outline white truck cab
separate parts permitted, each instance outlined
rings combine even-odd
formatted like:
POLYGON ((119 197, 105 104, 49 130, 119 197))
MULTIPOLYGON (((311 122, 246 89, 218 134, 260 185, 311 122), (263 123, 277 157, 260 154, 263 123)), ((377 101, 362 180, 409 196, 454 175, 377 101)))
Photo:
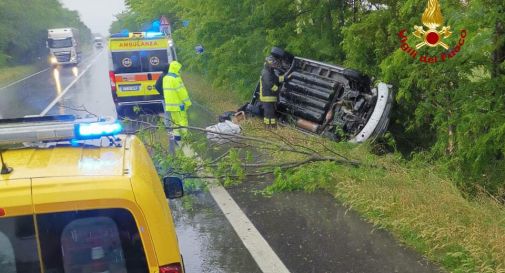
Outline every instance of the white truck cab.
POLYGON ((104 46, 104 39, 100 36, 95 36, 94 40, 94 44, 96 49, 102 49, 104 46))
POLYGON ((76 65, 80 62, 81 56, 81 52, 79 40, 79 31, 74 28, 60 28, 56 29, 49 29, 48 32, 47 46, 50 52, 49 60, 50 64, 54 66, 63 65, 76 65))

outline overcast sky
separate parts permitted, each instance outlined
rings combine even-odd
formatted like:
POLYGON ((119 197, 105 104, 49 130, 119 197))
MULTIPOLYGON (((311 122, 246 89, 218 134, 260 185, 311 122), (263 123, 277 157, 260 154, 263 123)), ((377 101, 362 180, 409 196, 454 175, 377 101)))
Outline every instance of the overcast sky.
POLYGON ((60 0, 64 5, 66 7, 72 10, 76 10, 80 13, 81 19, 92 31, 94 33, 100 33, 105 36, 109 34, 108 31, 111 24, 115 18, 114 15, 117 14, 125 9, 124 0, 60 0))

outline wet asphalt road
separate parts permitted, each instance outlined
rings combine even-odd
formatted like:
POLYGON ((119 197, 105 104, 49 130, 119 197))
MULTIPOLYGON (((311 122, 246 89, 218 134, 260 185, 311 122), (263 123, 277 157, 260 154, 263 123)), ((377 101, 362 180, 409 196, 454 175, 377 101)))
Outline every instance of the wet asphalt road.
MULTIPOLYGON (((398 244, 389 233, 376 230, 369 224, 364 222, 357 214, 341 206, 330 195, 323 193, 281 193, 269 198, 253 193, 265 187, 269 181, 249 181, 241 185, 228 189, 231 195, 291 272, 329 272, 333 273, 346 272, 421 272, 439 272, 436 266, 427 262, 418 254, 398 244)), ((208 192, 204 190, 198 190, 181 199, 170 202, 182 252, 188 273, 210 272, 251 273, 261 272, 256 264, 208 192)), ((102 52, 90 68, 70 89, 66 87, 77 78, 68 69, 60 72, 59 77, 55 78, 52 69, 7 88, 0 87, 0 118, 12 118, 41 114, 56 97, 61 96, 61 100, 53 107, 47 110, 48 114, 75 114, 84 116, 90 113, 105 116, 116 116, 110 93, 107 55, 102 52)), ((190 123, 202 127, 216 122, 211 115, 195 105, 190 113, 190 123)), ((86 62, 80 65, 81 73, 95 57, 91 56, 86 62)))

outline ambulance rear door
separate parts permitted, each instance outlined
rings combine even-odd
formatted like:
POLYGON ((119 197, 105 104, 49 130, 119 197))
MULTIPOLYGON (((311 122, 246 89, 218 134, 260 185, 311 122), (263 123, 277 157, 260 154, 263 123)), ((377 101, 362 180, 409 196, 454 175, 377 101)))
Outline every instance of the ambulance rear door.
POLYGON ((143 96, 141 97, 157 96, 162 95, 155 88, 155 84, 157 80, 168 67, 169 63, 174 59, 171 52, 169 51, 167 39, 158 39, 156 40, 140 40, 136 42, 128 43, 128 45, 140 45, 126 47, 122 49, 116 47, 111 50, 112 69, 114 73, 117 93, 117 97, 121 100, 121 98, 143 96))

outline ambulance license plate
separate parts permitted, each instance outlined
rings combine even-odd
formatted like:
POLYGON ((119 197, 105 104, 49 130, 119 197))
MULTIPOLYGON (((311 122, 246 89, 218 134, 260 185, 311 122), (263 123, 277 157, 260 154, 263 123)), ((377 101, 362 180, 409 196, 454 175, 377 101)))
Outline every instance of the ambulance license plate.
POLYGON ((140 89, 140 85, 124 85, 120 86, 121 91, 139 91, 140 89))

